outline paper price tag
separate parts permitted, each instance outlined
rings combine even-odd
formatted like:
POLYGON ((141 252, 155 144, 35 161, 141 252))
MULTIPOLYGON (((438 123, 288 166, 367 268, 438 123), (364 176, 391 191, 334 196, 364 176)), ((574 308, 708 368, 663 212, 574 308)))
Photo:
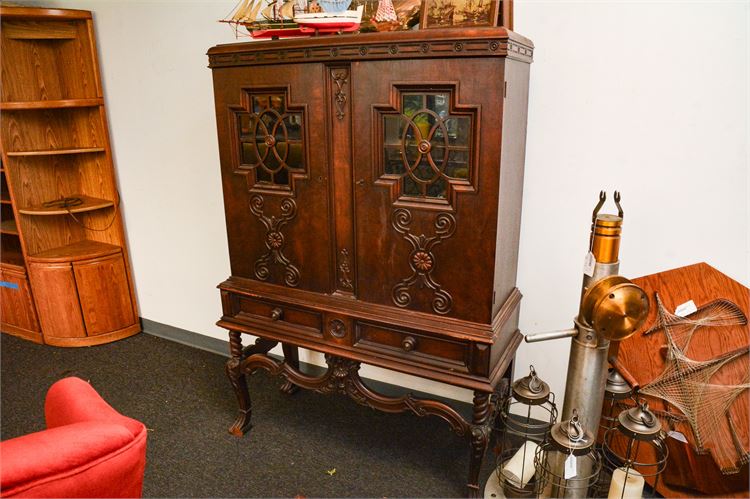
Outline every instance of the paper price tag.
POLYGON ((678 431, 669 431, 667 434, 668 436, 684 443, 688 443, 688 441, 684 434, 678 431))
POLYGON ((584 262, 583 269, 583 273, 591 278, 593 276, 594 268, 596 264, 596 260, 591 250, 586 256, 584 262))
POLYGON ((567 480, 572 478, 576 476, 577 471, 576 466, 577 468, 577 463, 576 459, 573 454, 570 454, 568 458, 566 459, 565 463, 564 478, 567 480))
POLYGON ((697 308, 695 304, 692 300, 690 300, 678 306, 675 310, 675 315, 682 317, 685 317, 697 311, 697 308))

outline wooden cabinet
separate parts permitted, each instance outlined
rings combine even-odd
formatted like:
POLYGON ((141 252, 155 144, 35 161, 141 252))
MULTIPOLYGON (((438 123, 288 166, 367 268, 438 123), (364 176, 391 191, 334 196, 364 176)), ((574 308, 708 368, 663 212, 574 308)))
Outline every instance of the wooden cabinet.
POLYGON ((2 315, 2 331, 58 346, 83 346, 107 342, 137 333, 140 328, 121 217, 112 161, 91 16, 89 11, 0 6, 0 42, 2 50, 2 82, 0 94, 0 143, 2 147, 3 175, 0 267, 28 276, 25 286, 26 299, 14 302, 3 293, 3 309, 24 305, 25 311, 2 315), (16 323, 19 317, 35 317, 23 327, 16 323), (36 329, 26 329, 31 324, 36 324, 36 329))
POLYGON ((387 33, 217 46, 208 51, 213 73, 222 176, 232 276, 220 286, 223 302, 222 326, 229 329, 232 355, 227 369, 242 410, 231 431, 240 435, 249 425, 249 401, 243 375, 259 367, 285 376, 291 384, 324 392, 342 391, 361 403, 392 412, 405 410, 441 416, 472 443, 469 492, 478 493, 478 471, 487 442, 492 394, 506 384, 515 350, 522 338, 517 329, 520 292, 515 288, 523 175, 529 71, 533 47, 530 41, 503 28, 387 33), (369 390, 356 375, 361 362, 474 390, 474 416, 466 421, 445 403, 383 397, 369 390), (325 352, 331 370, 316 380, 297 372, 296 346, 325 352), (264 354, 277 342, 283 343, 286 360, 278 363, 264 354), (241 332, 261 337, 253 346, 242 348, 241 332))

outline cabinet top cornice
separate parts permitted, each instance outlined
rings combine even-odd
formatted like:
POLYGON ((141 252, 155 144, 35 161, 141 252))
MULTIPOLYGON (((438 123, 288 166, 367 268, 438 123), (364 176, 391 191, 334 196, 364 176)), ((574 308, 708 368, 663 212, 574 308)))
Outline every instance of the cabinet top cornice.
POLYGON ((27 19, 32 18, 52 20, 65 19, 91 19, 92 15, 90 11, 85 10, 67 9, 48 8, 25 6, 6 6, 0 6, 0 17, 4 20, 17 18, 27 19))
POLYGON ((530 63, 533 56, 533 43, 528 39, 504 28, 492 28, 438 29, 393 32, 369 33, 354 35, 326 36, 268 41, 235 43, 215 46, 208 50, 209 67, 213 68, 281 63, 418 58, 469 57, 506 57, 530 63))

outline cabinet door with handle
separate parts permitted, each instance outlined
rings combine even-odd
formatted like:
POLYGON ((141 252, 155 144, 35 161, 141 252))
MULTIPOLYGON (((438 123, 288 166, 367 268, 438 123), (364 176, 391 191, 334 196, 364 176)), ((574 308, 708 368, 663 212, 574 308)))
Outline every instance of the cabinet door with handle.
POLYGON ((487 323, 491 316, 500 159, 498 132, 502 127, 502 64, 496 59, 456 59, 356 63, 352 67, 353 143, 356 213, 357 266, 358 277, 358 298, 402 308, 487 323), (485 74, 483 78, 465 77, 473 74, 485 74))
POLYGON ((322 66, 310 64, 219 68, 214 70, 214 89, 230 258, 233 276, 244 277, 282 286, 325 292, 330 284, 328 168, 327 116, 322 66))

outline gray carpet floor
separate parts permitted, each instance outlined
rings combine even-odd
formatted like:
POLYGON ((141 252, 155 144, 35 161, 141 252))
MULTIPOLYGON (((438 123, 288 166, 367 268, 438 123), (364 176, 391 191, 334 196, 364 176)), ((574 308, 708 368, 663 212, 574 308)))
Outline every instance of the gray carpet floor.
MULTIPOLYGON (((70 374, 88 380, 115 409, 146 424, 149 429, 147 459, 143 494, 150 497, 462 497, 468 468, 468 447, 465 440, 452 433, 447 424, 437 417, 420 418, 410 414, 386 414, 363 407, 343 396, 319 394, 303 390, 289 397, 279 392, 280 380, 260 371, 248 379, 253 403, 253 429, 241 439, 228 434, 227 429, 235 416, 236 400, 224 372, 225 357, 145 334, 102 346, 68 349, 38 345, 4 334, 0 336, 0 438, 5 439, 44 429, 43 398, 51 383, 70 374)), ((488 452, 481 480, 487 480, 494 458, 488 452)))

